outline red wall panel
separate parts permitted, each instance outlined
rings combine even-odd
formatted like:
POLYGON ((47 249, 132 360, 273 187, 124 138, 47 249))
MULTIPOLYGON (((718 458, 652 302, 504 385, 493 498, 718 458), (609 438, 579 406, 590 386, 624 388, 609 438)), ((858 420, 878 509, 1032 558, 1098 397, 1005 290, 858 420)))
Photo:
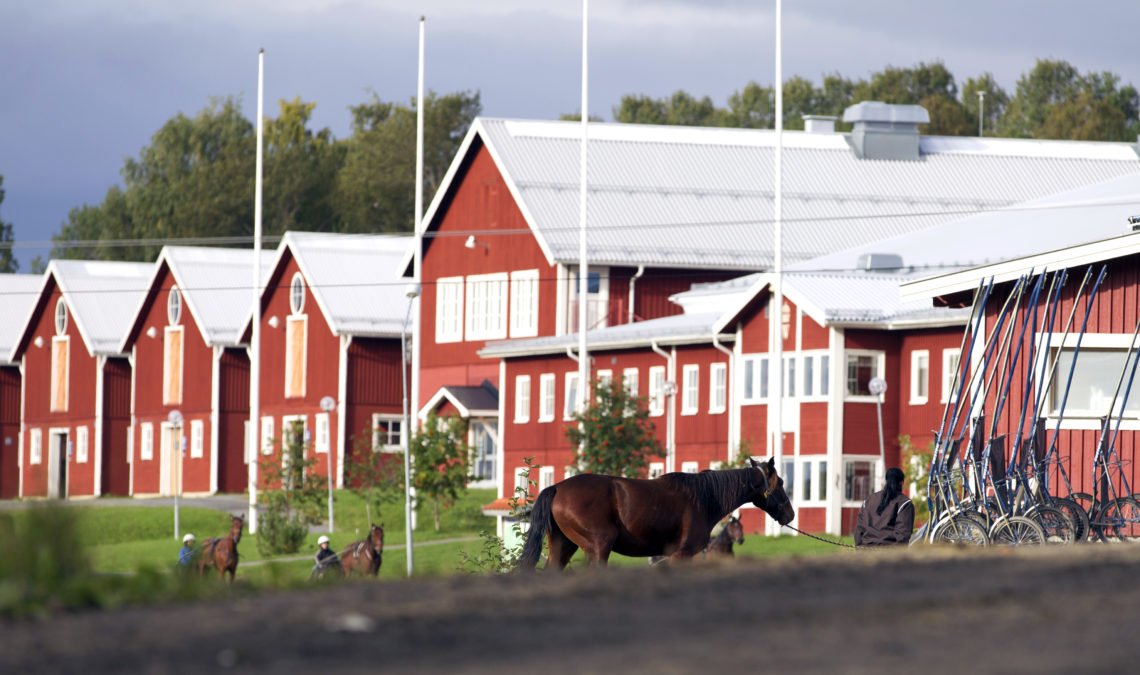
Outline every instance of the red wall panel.
POLYGON ((0 499, 11 499, 18 497, 19 487, 19 446, 21 379, 19 368, 15 366, 2 366, 0 370, 0 499))
POLYGON ((248 470, 245 460, 245 430, 249 417, 250 389, 250 368, 249 355, 245 348, 228 348, 222 353, 219 372, 218 423, 219 427, 218 488, 220 492, 244 492, 248 486, 248 470))

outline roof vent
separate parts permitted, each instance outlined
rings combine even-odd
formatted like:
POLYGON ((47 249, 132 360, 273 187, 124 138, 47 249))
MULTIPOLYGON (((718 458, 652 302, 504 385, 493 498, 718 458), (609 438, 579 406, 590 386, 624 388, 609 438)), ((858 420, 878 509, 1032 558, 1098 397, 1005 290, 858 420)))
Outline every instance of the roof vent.
POLYGON ((1128 216, 1127 220, 1131 228, 1131 231, 1135 232, 1140 231, 1140 215, 1128 216))
POLYGON ((816 115, 803 115, 804 125, 804 130, 808 133, 822 133, 827 134, 835 132, 835 124, 838 118, 836 116, 816 115))
POLYGON ((844 112, 843 121, 854 124, 850 139, 857 156, 861 159, 916 161, 920 159, 918 125, 929 123, 929 115, 926 109, 917 105, 900 105, 871 101, 864 101, 849 107, 844 112))
POLYGON ((874 271, 897 272, 903 269, 903 260, 901 256, 897 254, 887 253, 865 253, 858 256, 856 265, 857 269, 863 271, 874 271))

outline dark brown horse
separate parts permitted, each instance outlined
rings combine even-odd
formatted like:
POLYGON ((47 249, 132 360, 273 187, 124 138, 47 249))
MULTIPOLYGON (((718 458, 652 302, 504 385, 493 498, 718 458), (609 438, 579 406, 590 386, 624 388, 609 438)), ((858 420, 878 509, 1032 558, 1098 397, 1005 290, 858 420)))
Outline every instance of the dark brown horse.
POLYGON ((749 501, 782 525, 794 519, 794 511, 772 459, 761 464, 751 460, 751 467, 736 470, 705 471, 698 474, 671 473, 653 480, 629 479, 597 474, 579 474, 543 490, 534 504, 529 531, 519 565, 519 569, 534 569, 541 555, 543 538, 549 535, 549 556, 547 567, 564 568, 577 550, 583 548, 590 565, 606 565, 611 552, 634 557, 667 556, 673 561, 687 560, 707 548, 712 527, 727 515, 749 501))
POLYGON ((343 571, 346 576, 351 576, 355 573, 363 576, 368 575, 376 577, 382 564, 382 555, 384 544, 384 532, 383 527, 372 523, 368 538, 350 544, 343 550, 340 557, 343 571))
POLYGON ((231 516, 231 529, 228 537, 210 538, 204 542, 198 563, 199 575, 204 575, 207 569, 212 567, 217 570, 220 579, 228 573, 230 583, 233 583, 234 577, 239 560, 238 548, 244 524, 243 516, 231 516))
POLYGON ((743 545, 744 539, 744 530, 741 521, 732 515, 726 525, 710 541, 706 551, 706 555, 723 556, 733 556, 733 544, 743 545))

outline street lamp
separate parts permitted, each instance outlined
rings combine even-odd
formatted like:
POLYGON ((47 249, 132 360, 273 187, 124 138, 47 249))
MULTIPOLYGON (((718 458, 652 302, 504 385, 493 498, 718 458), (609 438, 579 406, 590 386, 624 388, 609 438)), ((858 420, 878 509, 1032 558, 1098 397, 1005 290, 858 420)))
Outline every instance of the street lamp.
POLYGON ((180 538, 180 495, 182 491, 184 462, 184 446, 181 435, 181 428, 183 421, 183 416, 179 410, 171 410, 168 415, 168 422, 171 426, 176 446, 174 451, 178 453, 177 474, 177 485, 174 497, 174 537, 176 541, 180 538))
POLYGON ((881 412, 883 395, 887 389, 887 384, 886 380, 880 377, 875 377, 870 380, 868 387, 871 394, 875 396, 877 414, 879 445, 880 452, 879 463, 879 476, 885 476, 885 455, 882 416, 881 412))
POLYGON ((677 390, 676 382, 672 380, 666 380, 663 385, 663 404, 667 405, 666 414, 667 433, 666 434, 666 458, 667 462, 666 471, 671 472, 676 471, 675 424, 674 412, 675 408, 675 397, 677 390))
POLYGON ((409 436, 410 432, 410 422, 407 375, 407 332, 413 300, 420 295, 420 286, 416 282, 406 285, 405 294, 408 299, 406 314, 401 333, 401 373, 403 398, 402 415, 401 443, 404 454, 405 507, 406 555, 407 574, 409 578, 413 573, 414 558, 413 551, 413 502, 411 476, 411 465, 409 436))
MULTIPOLYGON (((328 531, 331 535, 334 530, 333 480, 332 451, 331 443, 326 443, 327 467, 328 503, 328 531)), ((320 407, 324 412, 328 413, 336 408, 336 400, 330 396, 324 396, 320 401, 320 407)), ((318 443, 322 441, 319 437, 318 443)))

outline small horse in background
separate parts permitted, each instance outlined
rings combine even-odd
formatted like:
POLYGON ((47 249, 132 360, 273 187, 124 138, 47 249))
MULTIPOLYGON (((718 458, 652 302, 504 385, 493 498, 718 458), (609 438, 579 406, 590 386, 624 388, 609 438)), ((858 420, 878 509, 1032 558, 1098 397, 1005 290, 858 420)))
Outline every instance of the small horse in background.
POLYGON ((382 556, 384 544, 384 531, 382 526, 371 524, 369 535, 365 539, 349 544, 342 552, 340 557, 343 572, 345 576, 351 576, 355 573, 364 576, 368 575, 376 577, 382 564, 382 556))
POLYGON ((733 544, 742 545, 744 541, 744 530, 741 521, 732 515, 727 523, 710 541, 705 551, 706 555, 734 557, 733 544))
POLYGON ((632 557, 667 556, 673 561, 687 560, 706 549, 713 525, 749 501, 782 525, 792 522, 795 511, 776 471, 774 459, 760 463, 750 459, 750 467, 731 470, 708 470, 697 474, 671 473, 653 480, 623 478, 598 474, 578 474, 543 490, 533 505, 530 527, 518 569, 533 570, 541 556, 544 538, 549 537, 549 556, 547 566, 562 570, 580 547, 591 565, 606 565, 611 552, 632 557))
POLYGON ((204 576, 208 567, 216 569, 220 578, 224 578, 229 573, 229 583, 233 583, 239 559, 238 548, 244 525, 244 519, 242 515, 235 516, 231 514, 231 529, 228 537, 210 538, 205 541, 199 556, 198 567, 199 575, 204 576))

